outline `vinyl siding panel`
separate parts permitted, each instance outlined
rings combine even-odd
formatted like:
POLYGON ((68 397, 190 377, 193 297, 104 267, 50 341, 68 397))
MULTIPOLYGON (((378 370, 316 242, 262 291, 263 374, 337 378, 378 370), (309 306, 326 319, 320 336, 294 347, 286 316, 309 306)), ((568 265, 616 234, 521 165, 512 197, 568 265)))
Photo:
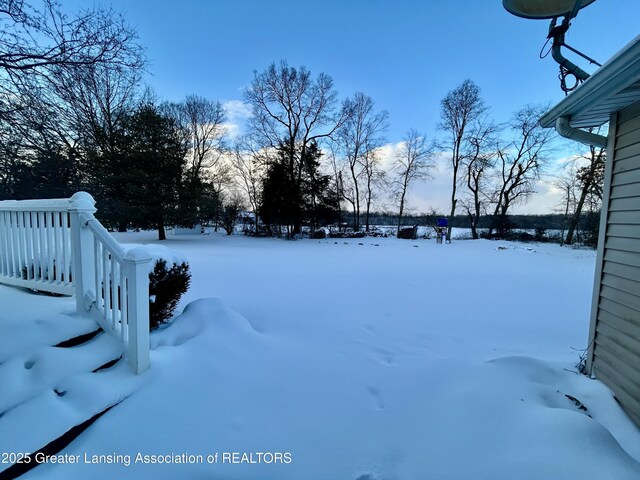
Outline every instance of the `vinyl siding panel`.
POLYGON ((615 316, 626 321, 631 324, 640 327, 637 320, 640 312, 629 307, 610 300, 606 298, 600 297, 600 303, 599 310, 603 310, 610 313, 615 316))
POLYGON ((610 201, 609 206, 609 212, 615 211, 619 211, 638 210, 639 205, 637 203, 637 199, 631 198, 624 199, 614 199, 610 201))
POLYGON ((624 319, 602 309, 599 309, 599 316, 600 320, 597 326, 606 325, 622 333, 626 337, 634 339, 640 342, 640 329, 638 329, 638 325, 630 321, 624 319))
POLYGON ((628 133, 624 135, 619 135, 617 139, 617 143, 616 148, 622 148, 630 146, 635 144, 640 143, 640 130, 633 130, 628 133))
POLYGON ((639 166, 637 160, 632 157, 627 159, 621 160, 616 161, 613 167, 614 174, 620 172, 630 170, 634 170, 640 167, 639 166))
POLYGON ((634 210, 628 211, 609 211, 609 222, 617 224, 640 225, 640 211, 634 210))
POLYGON ((636 198, 640 197, 640 183, 631 183, 629 184, 620 185, 616 186, 612 186, 611 191, 611 199, 620 198, 636 198))
POLYGON ((615 155, 616 153, 616 158, 625 159, 637 157, 640 153, 640 144, 636 143, 627 147, 621 148, 616 148, 615 155))
POLYGON ((634 253, 636 253, 640 247, 640 239, 628 239, 611 237, 607 239, 605 244, 607 252, 612 251, 624 251, 634 253))
POLYGON ((637 184, 640 180, 640 168, 635 169, 630 169, 626 171, 618 173, 614 173, 612 181, 612 186, 626 185, 631 184, 637 184))
POLYGON ((592 354, 591 363, 592 373, 610 387, 631 418, 640 425, 640 103, 617 114, 617 124, 611 126, 613 130, 609 148, 612 163, 605 186, 605 204, 607 208, 603 213, 605 232, 594 292, 594 313, 592 319, 592 354))
POLYGON ((640 402, 635 394, 628 391, 621 385, 629 386, 626 381, 626 375, 624 371, 625 365, 618 362, 612 357, 605 353, 598 357, 600 361, 594 365, 594 372, 595 376, 608 386, 613 392, 615 396, 632 420, 638 425, 640 425, 640 402), (619 370, 611 364, 615 365, 624 370, 619 370))
POLYGON ((629 131, 630 127, 634 125, 633 120, 636 117, 640 117, 640 102, 639 102, 623 110, 618 113, 618 122, 620 126, 617 133, 618 136, 623 135, 629 131))
POLYGON ((602 279, 602 285, 631 295, 640 296, 640 292, 638 288, 638 284, 634 281, 613 275, 605 273, 602 279))
POLYGON ((640 267, 640 258, 638 255, 634 255, 633 250, 627 251, 617 248, 611 248, 607 250, 605 256, 605 260, 613 263, 617 263, 636 267, 640 267))

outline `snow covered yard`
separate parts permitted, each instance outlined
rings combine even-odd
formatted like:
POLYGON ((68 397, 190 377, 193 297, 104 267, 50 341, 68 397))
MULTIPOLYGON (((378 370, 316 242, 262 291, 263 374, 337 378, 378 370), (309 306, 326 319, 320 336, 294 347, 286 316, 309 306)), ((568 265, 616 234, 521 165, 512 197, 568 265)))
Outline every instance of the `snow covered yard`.
MULTIPOLYGON (((101 390, 121 391, 126 398, 62 452, 80 463, 44 464, 22 478, 150 478, 411 480, 416 479, 636 479, 640 477, 640 435, 602 384, 574 373, 579 353, 572 349, 586 347, 595 252, 540 245, 479 241, 455 241, 450 245, 437 245, 435 240, 404 241, 391 238, 287 241, 213 235, 172 237, 164 244, 183 253, 191 263, 193 284, 180 305, 187 310, 169 327, 152 335, 152 368, 132 387, 123 362, 105 372, 101 390), (149 463, 155 455, 175 463, 149 463)), ((24 293, 0 285, 2 303, 26 308, 24 293)), ((154 233, 116 234, 120 243, 154 243, 154 233)), ((34 297, 33 303, 44 301, 49 312, 70 310, 69 300, 34 297)), ((13 318, 7 307, 0 314, 0 326, 13 318)), ((30 433, 16 430, 16 440, 30 433)))

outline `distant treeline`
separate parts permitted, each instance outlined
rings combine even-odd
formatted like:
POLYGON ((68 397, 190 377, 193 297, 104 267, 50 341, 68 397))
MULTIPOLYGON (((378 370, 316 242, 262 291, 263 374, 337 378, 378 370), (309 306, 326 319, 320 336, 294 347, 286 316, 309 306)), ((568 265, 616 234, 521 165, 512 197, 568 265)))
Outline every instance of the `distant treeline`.
MULTIPOLYGON (((507 215, 510 228, 532 230, 536 229, 555 230, 567 229, 569 219, 565 215, 559 214, 545 214, 543 215, 507 215)), ((446 217, 444 215, 430 214, 419 214, 415 215, 404 215, 402 219, 402 225, 411 226, 415 225, 424 226, 437 225, 438 219, 446 217)), ((375 213, 371 215, 371 225, 397 225, 398 221, 398 216, 393 214, 385 213, 375 213)), ((458 228, 470 228, 470 221, 468 216, 462 215, 457 215, 451 218, 447 218, 450 226, 458 228)), ((486 229, 490 228, 495 220, 493 216, 489 215, 484 215, 479 218, 477 227, 481 229, 486 229)))

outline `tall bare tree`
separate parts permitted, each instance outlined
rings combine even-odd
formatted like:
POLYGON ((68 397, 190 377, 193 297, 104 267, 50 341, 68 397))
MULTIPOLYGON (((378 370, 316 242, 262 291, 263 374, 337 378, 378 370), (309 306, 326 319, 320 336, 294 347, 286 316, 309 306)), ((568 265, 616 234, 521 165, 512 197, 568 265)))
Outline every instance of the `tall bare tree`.
MULTIPOLYGON (((336 204, 338 207, 337 217, 339 230, 341 230, 343 225, 342 209, 341 207, 343 200, 347 201, 354 207, 353 197, 345 192, 345 188, 343 176, 344 164, 340 159, 336 142, 331 142, 329 145, 329 152, 328 157, 330 161, 330 166, 335 186, 336 204)), ((355 212, 355 207, 351 209, 355 212)))
MULTIPOLYGON (((188 95, 181 103, 167 103, 163 105, 163 111, 174 119, 176 123, 181 128, 187 154, 187 160, 181 185, 180 204, 182 215, 186 225, 193 225, 201 221, 197 212, 209 202, 205 197, 210 195, 220 176, 224 178, 227 174, 228 169, 224 161, 226 129, 224 125, 225 117, 225 111, 220 103, 195 95, 188 95)), ((216 190, 215 196, 221 198, 221 192, 216 190)))
POLYGON ((473 240, 479 238, 477 227, 481 215, 485 213, 487 201, 490 197, 489 185, 489 178, 495 165, 496 156, 494 138, 498 127, 484 119, 477 120, 470 130, 462 162, 464 170, 464 181, 466 185, 468 195, 461 199, 463 206, 469 218, 471 231, 473 240))
MULTIPOLYGON (((332 135, 344 122, 350 112, 346 108, 336 111, 337 97, 332 78, 321 72, 315 79, 306 67, 294 68, 283 61, 278 64, 272 64, 262 73, 254 72, 254 78, 245 92, 245 99, 252 107, 253 116, 249 119, 249 126, 263 147, 280 149, 284 146, 287 153, 286 166, 288 173, 294 181, 293 185, 300 194, 304 167, 303 162, 311 145, 332 135)), ((293 234, 299 233, 301 228, 302 214, 300 206, 293 206, 293 234)))
POLYGON ((538 179, 548 159, 550 143, 553 134, 551 130, 542 128, 539 124, 539 119, 546 109, 542 106, 526 106, 515 114, 509 128, 513 133, 512 139, 501 142, 496 151, 497 159, 497 170, 496 187, 493 194, 494 212, 494 227, 501 228, 505 226, 508 211, 513 205, 526 200, 534 191, 534 183, 538 179))
POLYGON ((378 149, 370 149, 366 155, 361 159, 362 169, 362 175, 364 183, 365 220, 365 231, 369 233, 370 227, 370 216, 373 203, 376 198, 379 191, 386 187, 387 181, 387 175, 381 164, 381 160, 378 149))
MULTIPOLYGON (((484 102, 480 95, 480 88, 472 81, 468 79, 447 94, 441 102, 440 122, 439 128, 447 133, 448 137, 441 146, 450 152, 450 162, 452 169, 452 187, 450 217, 455 216, 457 203, 458 172, 464 157, 465 144, 468 140, 468 131, 470 126, 485 110, 484 102)), ((451 240, 451 222, 447 232, 447 239, 451 240)))
POLYGON ((393 193, 398 206, 398 232, 400 230, 402 219, 406 206, 406 197, 410 184, 416 180, 430 178, 430 171, 435 165, 432 156, 432 149, 426 145, 426 138, 416 130, 412 129, 406 133, 400 146, 397 152, 393 169, 396 175, 393 181, 393 193))
MULTIPOLYGON (((384 111, 378 112, 374 111, 374 103, 372 98, 358 91, 345 105, 345 121, 338 130, 335 137, 338 141, 345 159, 353 195, 352 203, 354 210, 354 227, 356 231, 360 229, 362 192, 361 177, 364 173, 369 199, 367 203, 370 209, 371 197, 371 190, 374 186, 373 181, 374 175, 377 170, 375 160, 372 152, 384 143, 384 133, 388 127, 388 112, 384 111)), ((367 212, 367 231, 368 229, 368 210, 367 212)))
POLYGON ((215 168, 225 150, 225 111, 220 102, 210 100, 198 95, 188 95, 181 103, 172 103, 165 106, 166 111, 170 114, 185 131, 185 139, 189 157, 189 176, 193 179, 200 179, 204 172, 215 168))

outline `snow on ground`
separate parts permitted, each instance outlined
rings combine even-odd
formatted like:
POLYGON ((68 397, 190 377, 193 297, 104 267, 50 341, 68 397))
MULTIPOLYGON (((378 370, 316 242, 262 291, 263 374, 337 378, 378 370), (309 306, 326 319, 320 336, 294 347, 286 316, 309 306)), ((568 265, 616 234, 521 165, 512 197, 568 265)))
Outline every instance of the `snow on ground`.
MULTIPOLYGON (((80 465, 44 464, 23 478, 248 479, 273 480, 510 479, 636 479, 640 477, 640 435, 603 384, 574 373, 580 349, 586 346, 595 252, 542 245, 481 241, 458 241, 440 246, 433 240, 404 241, 391 238, 288 241, 214 235, 172 236, 163 244, 180 252, 191 262, 192 286, 178 308, 187 307, 172 325, 152 335, 152 368, 141 377, 139 388, 63 451, 79 457, 80 465), (203 455, 191 464, 134 463, 137 455, 203 455), (85 463, 85 456, 104 455, 100 463, 85 463), (588 410, 583 412, 566 394, 580 401, 588 410)), ((156 243, 152 232, 116 234, 121 243, 156 243)), ((0 287, 2 302, 12 302, 14 288, 0 287)), ((48 307, 59 300, 61 312, 69 308, 69 300, 45 298, 48 307)), ((105 377, 106 387, 120 388, 116 380, 105 377)), ((120 363, 116 378, 119 383, 127 365, 120 363)))

